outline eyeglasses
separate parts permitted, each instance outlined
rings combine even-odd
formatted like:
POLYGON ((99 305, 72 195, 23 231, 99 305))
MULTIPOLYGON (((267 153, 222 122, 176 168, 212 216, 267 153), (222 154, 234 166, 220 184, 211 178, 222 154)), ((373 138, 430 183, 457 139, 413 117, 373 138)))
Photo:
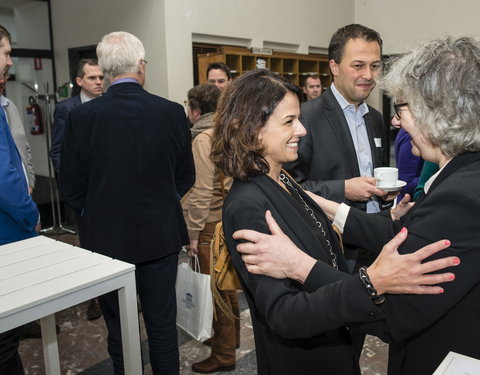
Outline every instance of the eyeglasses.
POLYGON ((409 106, 407 102, 403 103, 402 103, 396 104, 394 106, 395 116, 399 121, 401 118, 401 112, 407 109, 401 109, 401 107, 409 106))

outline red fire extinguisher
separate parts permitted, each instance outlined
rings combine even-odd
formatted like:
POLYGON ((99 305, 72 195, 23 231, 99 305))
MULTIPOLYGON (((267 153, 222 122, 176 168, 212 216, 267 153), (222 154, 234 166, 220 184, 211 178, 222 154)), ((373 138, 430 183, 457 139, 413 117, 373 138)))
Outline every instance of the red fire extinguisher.
POLYGON ((33 97, 29 97, 29 106, 26 107, 27 117, 27 123, 30 129, 30 134, 35 135, 43 134, 44 130, 43 119, 40 106, 38 105, 33 97))

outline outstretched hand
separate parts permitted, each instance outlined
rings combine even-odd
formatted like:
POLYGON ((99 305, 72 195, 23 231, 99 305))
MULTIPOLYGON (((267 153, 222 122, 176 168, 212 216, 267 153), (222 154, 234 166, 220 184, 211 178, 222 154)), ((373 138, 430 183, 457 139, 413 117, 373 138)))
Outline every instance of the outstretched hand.
POLYGON ((237 251, 241 253, 242 259, 248 271, 252 273, 265 275, 276 278, 288 278, 296 280, 303 283, 310 272, 316 260, 305 253, 301 250, 285 235, 272 216, 270 211, 267 210, 265 216, 271 235, 251 230, 242 230, 236 231, 233 235, 233 239, 249 241, 237 245, 237 251))
POLYGON ((398 253, 398 247, 406 240, 408 233, 407 229, 403 228, 395 237, 384 246, 381 252, 375 261, 367 270, 369 276, 372 283, 379 294, 387 293, 394 294, 439 294, 444 292, 443 288, 434 284, 438 284, 453 281, 456 276, 451 272, 431 274, 431 272, 458 265, 460 261, 458 257, 452 256, 421 263, 426 259, 438 252, 450 246, 450 241, 446 240, 441 240, 423 247, 415 252, 402 255, 398 253))

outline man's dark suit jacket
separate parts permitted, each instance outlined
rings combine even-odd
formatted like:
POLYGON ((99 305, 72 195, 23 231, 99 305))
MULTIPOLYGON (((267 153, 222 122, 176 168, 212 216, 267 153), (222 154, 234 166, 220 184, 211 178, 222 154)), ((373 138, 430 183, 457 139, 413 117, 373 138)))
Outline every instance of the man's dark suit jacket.
POLYGON ((149 93, 136 83, 121 83, 111 86, 105 94, 72 110, 67 123, 61 157, 60 190, 62 199, 81 214, 80 229, 82 247, 135 264, 156 260, 177 252, 189 240, 180 204, 180 197, 194 184, 195 174, 191 146, 191 136, 182 106, 149 93))
MULTIPOLYGON (((358 355, 351 344, 351 338, 344 326, 349 322, 369 322, 382 318, 382 314, 371 301, 358 276, 335 270, 330 264, 331 260, 326 250, 314 234, 308 220, 293 204, 287 193, 268 176, 259 176, 248 182, 235 181, 224 204, 223 213, 223 223, 227 245, 232 257, 232 261, 239 274, 251 312, 256 344, 258 375, 309 374, 319 373, 345 375, 359 374, 358 355), (303 285, 288 279, 277 279, 249 273, 236 249, 238 242, 232 239, 233 231, 241 229, 251 229, 266 233, 270 233, 265 221, 265 210, 269 210, 286 235, 304 252, 319 260, 314 267, 303 285)), ((332 228, 328 225, 326 229, 341 270, 347 268, 332 228)), ((329 222, 322 210, 298 187, 303 198, 314 211, 317 218, 322 216, 324 223, 329 222)))
MULTIPOLYGON (((329 87, 320 97, 306 102, 301 107, 301 121, 308 133, 300 139, 299 146, 298 159, 285 167, 300 184, 306 189, 337 202, 344 202, 359 209, 366 210, 366 204, 362 202, 352 202, 345 199, 345 180, 360 176, 358 162, 354 145, 343 111, 329 87)), ((364 117, 371 148, 374 168, 387 165, 388 155, 388 142, 382 116, 378 111, 369 106, 369 111, 364 117)))
POLYGON ((50 154, 53 164, 55 171, 58 174, 60 170, 60 158, 61 148, 64 137, 65 126, 68 118, 68 113, 74 108, 82 104, 81 101, 80 95, 78 95, 62 101, 56 104, 54 112, 54 118, 52 130, 52 142, 51 147, 50 154))
POLYGON ((390 342, 389 375, 417 375, 432 374, 450 350, 480 359, 480 268, 480 153, 468 153, 457 156, 448 163, 433 183, 427 195, 420 198, 408 214, 404 221, 396 225, 378 215, 369 215, 351 208, 344 230, 344 240, 369 249, 378 249, 404 226, 409 230, 407 241, 400 248, 400 253, 409 253, 438 240, 447 239, 451 241, 450 247, 431 257, 433 259, 449 256, 458 256, 461 261, 460 265, 448 270, 457 275, 454 281, 443 285, 445 292, 440 295, 388 295, 382 311, 387 319, 381 324, 359 327, 364 332, 374 334, 390 342))

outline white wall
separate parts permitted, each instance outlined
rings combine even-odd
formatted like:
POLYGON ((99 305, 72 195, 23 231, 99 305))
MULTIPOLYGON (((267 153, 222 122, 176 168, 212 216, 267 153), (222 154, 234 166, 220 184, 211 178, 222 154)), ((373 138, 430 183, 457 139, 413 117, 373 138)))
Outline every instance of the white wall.
POLYGON ((57 77, 58 83, 69 81, 68 48, 96 45, 105 34, 114 31, 127 31, 137 36, 144 44, 146 51, 146 58, 149 63, 147 67, 147 78, 146 89, 156 94, 164 96, 168 95, 167 86, 164 23, 164 7, 163 0, 138 0, 134 2, 130 0, 101 1, 97 0, 51 0, 52 18, 52 27, 53 27, 57 77))
MULTIPOLYGON (((360 23, 374 29, 380 33, 384 42, 383 54, 392 54, 405 52, 417 45, 421 42, 448 35, 456 36, 465 35, 480 35, 480 31, 478 17, 480 13, 480 2, 468 0, 404 0, 400 2, 388 0, 355 0, 355 22, 360 23)), ((374 90, 367 102, 376 108, 381 109, 381 94, 379 90, 374 90)))
POLYGON ((363 24, 380 32, 384 41, 384 53, 388 54, 404 52, 420 42, 448 35, 456 36, 465 35, 480 35, 479 20, 480 2, 468 0, 408 0, 396 1, 374 0, 355 0, 355 21, 363 24))
POLYGON ((304 0, 293 2, 289 0, 242 0, 137 0, 133 6, 131 1, 123 0, 110 1, 86 0, 51 0, 53 29, 58 82, 65 82, 68 78, 67 48, 96 44, 104 34, 117 30, 125 30, 138 36, 144 43, 148 59, 146 88, 150 91, 181 103, 185 99, 187 91, 193 86, 192 65, 192 35, 211 36, 213 40, 223 40, 214 37, 240 38, 247 46, 263 47, 265 42, 287 43, 297 47, 296 52, 307 53, 310 47, 325 48, 332 33, 340 26, 354 21, 354 0, 304 0))
POLYGON ((16 30, 14 24, 14 14, 13 9, 1 8, 0 9, 0 24, 6 28, 8 28, 7 29, 11 35, 12 39, 12 46, 15 46, 17 38, 16 34, 16 30))
POLYGON ((14 47, 16 48, 39 49, 50 49, 50 36, 48 20, 48 8, 47 3, 36 1, 29 4, 24 4, 19 7, 14 9, 14 14, 17 42, 14 47))
POLYGON ((196 42, 199 35, 238 38, 242 39, 246 47, 263 47, 266 42, 285 43, 296 46, 295 52, 308 53, 310 47, 326 48, 332 33, 340 26, 354 21, 354 0, 303 0, 299 1, 283 0, 240 0, 165 0, 168 73, 169 80, 168 97, 180 102, 186 97, 186 93, 193 84, 191 43, 193 35, 196 42))

